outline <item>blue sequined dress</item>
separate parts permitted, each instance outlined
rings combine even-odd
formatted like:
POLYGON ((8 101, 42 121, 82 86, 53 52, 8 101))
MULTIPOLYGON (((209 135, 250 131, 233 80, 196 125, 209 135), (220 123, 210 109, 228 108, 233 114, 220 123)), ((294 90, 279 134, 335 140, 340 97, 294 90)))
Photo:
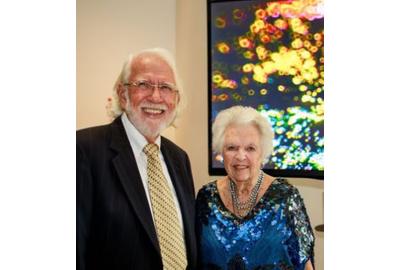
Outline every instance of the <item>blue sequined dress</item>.
POLYGON ((305 263, 309 260, 313 261, 314 236, 303 201, 297 189, 282 178, 276 178, 259 201, 244 219, 240 219, 231 213, 224 205, 219 194, 215 181, 206 185, 199 191, 196 201, 197 234, 199 243, 200 261, 200 269, 223 269, 232 270, 236 269, 277 270, 304 270, 305 263))

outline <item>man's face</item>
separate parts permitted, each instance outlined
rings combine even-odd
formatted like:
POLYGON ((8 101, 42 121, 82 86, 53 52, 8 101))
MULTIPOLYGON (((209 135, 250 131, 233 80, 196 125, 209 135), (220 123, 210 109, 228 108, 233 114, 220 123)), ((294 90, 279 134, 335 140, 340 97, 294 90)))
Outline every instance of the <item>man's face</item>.
MULTIPOLYGON (((161 93, 157 86, 150 93, 146 93, 134 86, 129 87, 125 87, 124 91, 120 91, 121 106, 125 109, 129 119, 136 128, 145 136, 148 141, 153 142, 157 138, 161 131, 168 127, 175 118, 176 110, 176 106, 179 99, 178 93, 174 92, 169 94, 161 93), (127 90, 127 96, 124 95, 127 90)), ((147 54, 136 59, 132 63, 132 70, 129 82, 147 81, 153 84, 161 84, 165 83, 173 85, 176 85, 173 72, 169 65, 157 55, 147 54)))

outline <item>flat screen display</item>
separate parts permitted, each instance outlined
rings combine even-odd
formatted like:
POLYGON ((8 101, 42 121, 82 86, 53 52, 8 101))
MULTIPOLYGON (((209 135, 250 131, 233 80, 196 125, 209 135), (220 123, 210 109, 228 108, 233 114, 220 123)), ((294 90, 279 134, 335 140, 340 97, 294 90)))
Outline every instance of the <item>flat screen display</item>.
POLYGON ((210 175, 225 175, 222 158, 211 147, 211 126, 218 112, 234 105, 250 106, 256 109, 272 124, 275 134, 273 154, 263 169, 272 175, 323 179, 324 165, 324 17, 322 0, 272 1, 246 0, 239 1, 207 1, 208 28, 208 107, 209 171, 210 175))

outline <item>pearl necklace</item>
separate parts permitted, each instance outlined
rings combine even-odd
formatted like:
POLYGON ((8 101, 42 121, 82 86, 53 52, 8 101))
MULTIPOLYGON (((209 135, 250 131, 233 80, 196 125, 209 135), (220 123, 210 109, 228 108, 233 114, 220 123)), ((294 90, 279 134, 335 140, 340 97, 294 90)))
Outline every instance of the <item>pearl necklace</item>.
POLYGON ((243 218, 245 217, 254 206, 256 202, 258 194, 262 181, 264 177, 264 173, 261 169, 257 180, 257 181, 255 185, 251 191, 249 198, 245 201, 240 203, 236 189, 236 185, 233 180, 228 177, 229 181, 229 188, 231 195, 233 204, 234 212, 237 213, 238 217, 243 218), (243 212, 242 214, 239 212, 243 212))

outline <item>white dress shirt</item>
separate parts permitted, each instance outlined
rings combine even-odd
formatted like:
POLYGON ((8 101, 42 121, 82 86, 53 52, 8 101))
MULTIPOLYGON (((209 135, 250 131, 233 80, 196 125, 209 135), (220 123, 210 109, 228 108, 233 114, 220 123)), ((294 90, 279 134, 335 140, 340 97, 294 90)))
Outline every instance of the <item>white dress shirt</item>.
MULTIPOLYGON (((148 203, 150 207, 154 222, 154 217, 151 203, 149 189, 148 185, 147 168, 147 157, 143 150, 143 149, 148 143, 146 139, 136 128, 129 120, 125 112, 122 115, 121 119, 135 157, 136 161, 147 197, 148 203)), ((180 208, 175 189, 174 188, 163 156, 160 150, 159 155, 163 172, 169 186, 172 192, 173 197, 176 207, 178 211, 178 216, 180 223, 183 229, 183 223, 182 216, 180 208)), ((160 143, 161 145, 161 138, 159 135, 155 142, 161 150, 160 143)))

